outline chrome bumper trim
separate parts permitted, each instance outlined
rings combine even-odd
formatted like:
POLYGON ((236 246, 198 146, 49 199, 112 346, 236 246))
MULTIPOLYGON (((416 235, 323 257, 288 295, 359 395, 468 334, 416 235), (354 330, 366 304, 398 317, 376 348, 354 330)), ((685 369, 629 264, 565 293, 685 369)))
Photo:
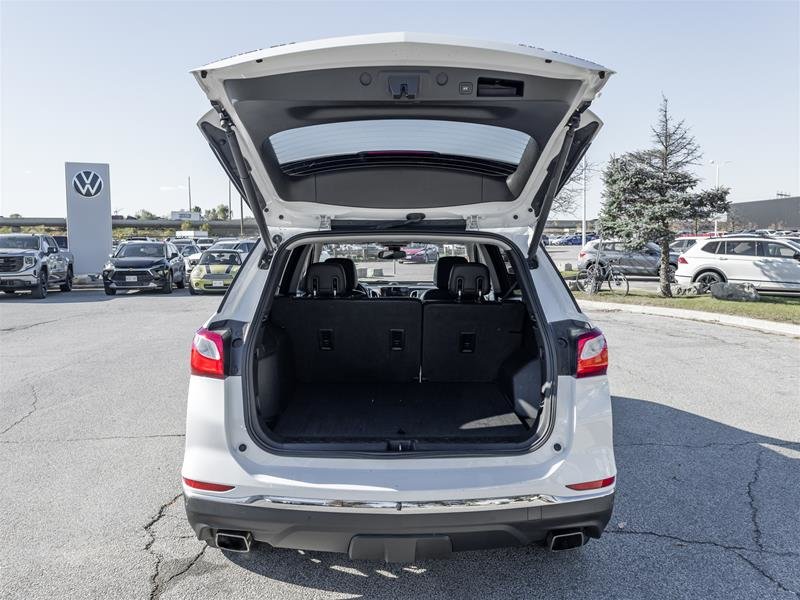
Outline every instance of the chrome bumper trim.
MULTIPOLYGON (((536 494, 504 497, 446 500, 416 501, 358 501, 352 500, 304 498, 281 496, 257 495, 234 498, 218 495, 197 494, 198 497, 225 503, 276 508, 345 512, 404 513, 432 513, 472 511, 534 507, 582 501, 604 497, 614 493, 614 487, 594 493, 577 496, 558 496, 546 494, 536 494)), ((196 490, 191 490, 192 494, 196 494, 196 490)))

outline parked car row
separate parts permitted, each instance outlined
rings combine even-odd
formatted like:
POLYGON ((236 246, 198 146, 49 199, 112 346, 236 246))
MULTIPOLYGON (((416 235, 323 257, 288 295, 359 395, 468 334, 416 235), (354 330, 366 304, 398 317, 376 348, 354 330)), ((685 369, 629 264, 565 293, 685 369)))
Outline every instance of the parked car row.
POLYGON ((228 288, 247 254, 256 246, 257 239, 245 239, 232 238, 218 240, 203 251, 201 244, 192 240, 158 241, 127 241, 121 244, 111 256, 102 273, 105 294, 114 295, 119 290, 127 289, 142 290, 158 290, 164 293, 171 293, 174 287, 182 289, 188 285, 190 293, 223 292, 228 288))
MULTIPOLYGON (((669 266, 671 279, 680 284, 702 283, 707 286, 719 282, 751 283, 762 292, 800 292, 800 237, 784 236, 771 237, 760 234, 747 234, 716 237, 696 236, 681 236, 670 245, 669 266)), ((657 276, 660 264, 660 247, 653 243, 647 243, 640 249, 635 249, 618 240, 597 240, 588 243, 579 253, 577 268, 581 271, 594 264, 605 266, 613 264, 615 269, 627 275, 642 275, 657 276)))
MULTIPOLYGON (((566 245, 579 245, 583 244, 583 238, 581 233, 576 233, 574 234, 568 234, 560 236, 550 236, 544 241, 545 245, 553 245, 557 246, 566 245)), ((596 240, 599 238, 598 234, 589 231, 586 235, 586 242, 596 240)))

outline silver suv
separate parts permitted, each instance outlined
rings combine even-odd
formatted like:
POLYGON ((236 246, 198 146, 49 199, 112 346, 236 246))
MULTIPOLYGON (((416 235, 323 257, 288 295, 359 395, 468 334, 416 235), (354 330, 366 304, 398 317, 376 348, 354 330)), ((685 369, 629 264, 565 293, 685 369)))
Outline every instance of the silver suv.
MULTIPOLYGON (((651 242, 646 243, 642 249, 637 250, 628 248, 624 242, 617 240, 594 240, 586 244, 579 253, 577 266, 579 270, 585 269, 589 266, 598 263, 602 266, 613 264, 616 269, 627 275, 658 276, 660 253, 659 246, 651 242)), ((669 263, 672 274, 677 270, 678 260, 678 254, 671 251, 669 263)))

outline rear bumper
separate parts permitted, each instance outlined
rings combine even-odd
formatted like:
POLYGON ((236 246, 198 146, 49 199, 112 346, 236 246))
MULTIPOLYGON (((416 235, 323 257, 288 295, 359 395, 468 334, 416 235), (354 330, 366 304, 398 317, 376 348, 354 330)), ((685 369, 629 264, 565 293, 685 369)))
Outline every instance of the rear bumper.
POLYGON ((188 519, 198 538, 212 545, 218 529, 251 532, 254 539, 276 547, 345 553, 356 559, 381 559, 404 562, 418 559, 447 556, 454 551, 525 545, 543 541, 550 531, 581 529, 587 537, 599 538, 613 512, 614 491, 586 499, 547 503, 519 507, 464 510, 454 507, 436 512, 419 513, 346 511, 310 509, 303 507, 279 508, 235 503, 195 496, 185 496, 185 506, 188 519))

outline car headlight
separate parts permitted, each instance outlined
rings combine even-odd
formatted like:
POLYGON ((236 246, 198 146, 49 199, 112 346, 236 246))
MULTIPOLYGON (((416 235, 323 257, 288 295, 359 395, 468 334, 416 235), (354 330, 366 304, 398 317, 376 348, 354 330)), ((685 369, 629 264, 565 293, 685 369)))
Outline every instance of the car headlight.
POLYGON ((35 257, 33 256, 24 256, 23 263, 25 267, 30 267, 35 265, 36 261, 35 257))

